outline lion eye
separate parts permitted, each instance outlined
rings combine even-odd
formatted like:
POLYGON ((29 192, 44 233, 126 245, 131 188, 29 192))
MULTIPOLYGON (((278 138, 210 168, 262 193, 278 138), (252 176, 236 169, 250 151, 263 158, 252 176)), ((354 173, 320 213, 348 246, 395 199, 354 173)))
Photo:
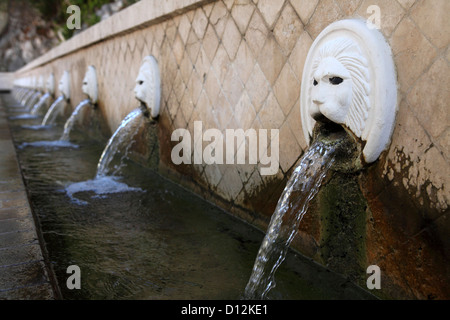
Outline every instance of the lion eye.
POLYGON ((313 83, 313 84, 315 87, 318 83, 314 78, 313 83))
POLYGON ((329 78, 330 83, 334 85, 337 85, 343 82, 343 79, 339 77, 333 77, 329 78))
POLYGON ((139 85, 142 85, 143 83, 142 79, 141 81, 140 79, 138 82, 139 85))

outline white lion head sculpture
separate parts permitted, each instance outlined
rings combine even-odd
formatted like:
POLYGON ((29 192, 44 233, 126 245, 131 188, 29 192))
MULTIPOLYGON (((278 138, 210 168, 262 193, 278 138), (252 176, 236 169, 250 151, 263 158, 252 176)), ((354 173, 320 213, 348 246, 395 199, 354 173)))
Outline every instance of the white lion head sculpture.
POLYGON ((82 91, 88 96, 91 101, 92 105, 96 103, 98 99, 98 85, 97 81, 96 70, 94 66, 88 66, 82 85, 82 91))
POLYGON ((376 160, 379 156, 389 145, 394 125, 397 106, 397 96, 396 75, 391 50, 381 33, 375 29, 369 29, 364 20, 351 19, 334 22, 321 32, 312 44, 305 62, 302 79, 300 105, 303 133, 308 144, 316 121, 330 121, 341 125, 362 141, 363 148, 362 153, 365 162, 370 163, 376 160))
POLYGON ((143 60, 142 64, 140 68, 139 73, 136 79, 136 85, 134 89, 135 97, 149 109, 152 118, 157 118, 159 114, 160 106, 160 98, 161 94, 160 89, 160 78, 158 65, 156 59, 152 56, 146 56, 143 60))
POLYGON ((62 96, 63 95, 66 101, 70 99, 70 75, 68 71, 64 71, 64 72, 59 82, 58 89, 62 96))
POLYGON ((318 51, 318 53, 313 62, 312 70, 313 74, 313 84, 310 88, 310 93, 311 101, 309 113, 315 120, 319 120, 323 116, 335 123, 347 126, 356 136, 360 138, 364 130, 368 115, 370 106, 369 95, 370 91, 369 76, 369 72, 367 66, 367 62, 357 44, 350 39, 344 38, 338 38, 324 44, 318 51))

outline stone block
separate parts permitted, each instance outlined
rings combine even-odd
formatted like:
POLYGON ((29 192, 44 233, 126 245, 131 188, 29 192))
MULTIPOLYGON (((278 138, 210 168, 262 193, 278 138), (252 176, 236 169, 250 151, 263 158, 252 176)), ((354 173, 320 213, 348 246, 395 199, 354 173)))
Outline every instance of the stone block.
POLYGON ((290 0, 291 5, 293 6, 300 18, 304 25, 308 24, 309 20, 313 13, 319 1, 320 0, 290 0))
POLYGON ((448 103, 450 96, 449 91, 442 88, 442 84, 450 80, 450 68, 448 63, 442 57, 435 62, 427 72, 418 79, 409 93, 407 97, 408 102, 419 121, 429 134, 436 139, 440 136, 449 125, 450 121, 450 116, 448 108, 448 103))
POLYGON ((437 52, 434 48, 409 18, 405 18, 400 23, 392 35, 390 43, 394 56, 394 61, 397 68, 397 73, 400 92, 406 93, 412 85, 420 76, 423 72, 431 63, 436 56, 437 52))
POLYGON ((259 55, 257 60, 264 74, 271 85, 275 85, 274 84, 281 70, 284 65, 286 59, 281 50, 274 37, 272 36, 268 36, 264 45, 261 50, 264 54, 259 55))
POLYGON ((288 3, 282 11, 280 17, 277 22, 274 29, 274 35, 278 43, 282 49, 285 55, 289 55, 291 51, 297 42, 299 36, 303 31, 303 26, 300 20, 299 20, 295 11, 288 3))
POLYGON ((269 28, 271 28, 274 24, 278 17, 283 5, 285 1, 283 0, 259 0, 257 6, 259 10, 264 18, 269 28))
POLYGON ((290 113, 291 109, 294 105, 298 98, 300 93, 300 84, 297 78, 294 74, 289 64, 287 62, 283 68, 275 84, 274 89, 274 93, 281 108, 286 117, 290 113))
POLYGON ((231 14, 235 21, 237 26, 238 27, 241 34, 244 34, 246 30, 255 7, 252 3, 251 0, 237 0, 239 1, 235 1, 235 3, 233 7, 232 6, 231 14))
POLYGON ((411 17, 416 23, 425 36, 430 40, 433 45, 440 49, 444 48, 449 45, 450 39, 450 24, 448 21, 448 14, 450 11, 450 2, 446 0, 441 0, 429 1, 419 0, 411 11, 411 17))

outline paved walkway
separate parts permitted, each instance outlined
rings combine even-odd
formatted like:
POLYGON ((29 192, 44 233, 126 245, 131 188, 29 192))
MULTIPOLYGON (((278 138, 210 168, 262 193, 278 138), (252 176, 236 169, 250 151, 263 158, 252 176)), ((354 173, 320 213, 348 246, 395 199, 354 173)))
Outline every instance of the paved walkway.
POLYGON ((20 171, 8 124, 6 103, 12 98, 8 95, 0 94, 0 300, 7 299, 54 299, 54 295, 42 254, 32 213, 29 205, 25 188, 20 171))

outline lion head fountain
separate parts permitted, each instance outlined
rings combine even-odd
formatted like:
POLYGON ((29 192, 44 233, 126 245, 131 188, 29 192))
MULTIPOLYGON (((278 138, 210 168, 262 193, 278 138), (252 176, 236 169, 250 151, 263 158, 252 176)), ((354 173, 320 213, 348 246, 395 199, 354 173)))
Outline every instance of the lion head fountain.
POLYGON ((87 95, 93 105, 97 104, 98 98, 98 85, 97 80, 96 71, 95 67, 91 65, 92 66, 88 66, 82 85, 82 92, 87 95))
POLYGON ((160 78, 158 65, 156 59, 152 56, 146 56, 143 61, 136 79, 136 85, 134 89, 135 96, 137 100, 141 102, 143 106, 153 119, 157 118, 159 114, 160 106, 160 99, 161 95, 160 88, 160 78))
POLYGON ((301 236, 300 243, 307 239, 309 248, 310 238, 317 244, 312 255, 319 258, 329 269, 345 275, 351 282, 360 277, 366 261, 361 258, 366 239, 367 203, 360 188, 360 183, 364 165, 374 162, 389 145, 394 123, 397 101, 396 75, 390 48, 379 31, 368 27, 365 21, 352 19, 335 22, 324 29, 314 41, 308 53, 303 70, 300 104, 302 126, 306 142, 311 145, 300 158, 279 199, 256 259, 252 274, 245 291, 245 298, 263 299, 275 284, 274 273, 286 255, 287 249, 297 233, 303 216, 308 210, 309 204, 318 195, 315 207, 317 224, 311 229, 316 234, 308 238, 301 236))
POLYGON ((307 142, 311 139, 316 122, 323 123, 333 123, 342 126, 359 144, 361 150, 360 165, 376 161, 381 153, 388 147, 393 129, 397 104, 396 75, 390 48, 381 34, 378 30, 368 28, 363 20, 341 20, 330 25, 321 32, 312 45, 306 59, 302 80, 300 108, 304 135, 307 142))

